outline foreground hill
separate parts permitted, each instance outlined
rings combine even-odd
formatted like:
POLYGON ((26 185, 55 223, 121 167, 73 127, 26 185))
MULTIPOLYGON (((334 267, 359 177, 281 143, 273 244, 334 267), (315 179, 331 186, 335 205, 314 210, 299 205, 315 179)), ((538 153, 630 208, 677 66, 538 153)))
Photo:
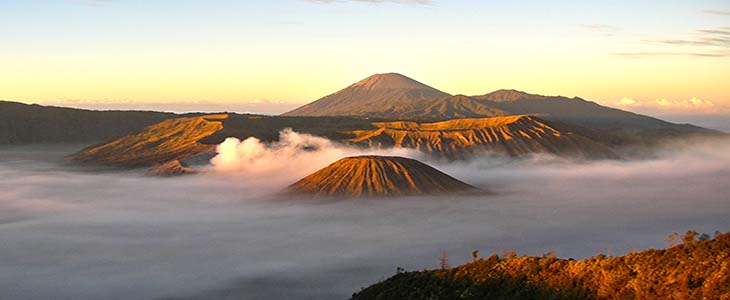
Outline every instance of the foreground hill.
POLYGON ((664 250, 650 250, 632 253, 618 257, 595 256, 585 260, 569 260, 550 257, 500 257, 496 255, 454 268, 440 270, 402 273, 354 294, 352 300, 386 300, 407 299, 411 300, 464 299, 557 300, 561 299, 582 300, 602 299, 611 300, 641 299, 646 300, 687 299, 708 299, 725 300, 730 299, 730 234, 720 234, 713 240, 695 241, 694 237, 685 240, 685 244, 664 250))
POLYGON ((378 116, 382 115, 393 116, 393 109, 397 109, 405 103, 415 100, 442 98, 450 95, 440 91, 402 75, 394 73, 386 74, 378 74, 371 76, 335 93, 283 114, 283 116, 378 116))
POLYGON ((229 116, 224 114, 222 115, 210 115, 198 117, 191 117, 170 119, 147 127, 138 133, 125 136, 99 146, 93 146, 82 150, 73 157, 76 161, 85 162, 92 162, 115 166, 130 167, 137 167, 163 164, 176 160, 186 158, 213 150, 215 145, 199 143, 200 140, 213 134, 223 128, 221 121, 229 116))
POLYGON ((0 144, 39 144, 62 143, 91 143, 110 139, 135 132, 146 126, 160 122, 166 119, 176 117, 170 113, 143 111, 97 111, 25 104, 16 102, 0 101, 0 144))
POLYGON ((364 197, 387 197, 413 195, 475 192, 475 188, 448 175, 416 160, 400 157, 370 156, 346 157, 310 175, 291 185, 288 189, 298 195, 307 194, 318 196, 364 197))
POLYGON ((475 154, 496 153, 517 156, 535 153, 547 153, 574 157, 595 158, 614 158, 618 157, 609 147, 577 132, 564 131, 558 130, 556 126, 537 117, 525 115, 473 119, 461 119, 432 123, 398 122, 388 122, 372 123, 378 129, 355 131, 351 132, 355 137, 346 141, 354 144, 371 147, 399 147, 414 148, 424 152, 441 154, 452 158, 475 154))

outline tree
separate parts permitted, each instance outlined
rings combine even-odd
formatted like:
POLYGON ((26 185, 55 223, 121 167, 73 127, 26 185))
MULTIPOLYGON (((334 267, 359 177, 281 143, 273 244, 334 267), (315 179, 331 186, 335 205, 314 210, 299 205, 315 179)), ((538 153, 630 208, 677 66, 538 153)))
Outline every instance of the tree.
POLYGON ((694 243, 699 235, 699 233, 698 232, 693 230, 688 230, 682 237, 682 243, 686 245, 688 245, 694 243))
POLYGON ((677 245, 677 240, 679 236, 679 233, 677 232, 672 232, 667 238, 668 247, 670 247, 670 248, 676 245, 677 245))
POLYGON ((448 257, 446 251, 443 251, 440 257, 439 258, 439 264, 441 269, 444 270, 448 268, 448 257))

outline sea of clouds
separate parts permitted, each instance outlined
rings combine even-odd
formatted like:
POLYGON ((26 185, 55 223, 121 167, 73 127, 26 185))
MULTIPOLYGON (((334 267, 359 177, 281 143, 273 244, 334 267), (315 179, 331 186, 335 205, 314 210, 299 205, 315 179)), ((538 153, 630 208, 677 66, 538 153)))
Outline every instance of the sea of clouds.
POLYGON ((461 162, 429 161, 417 152, 402 150, 364 150, 341 145, 321 138, 284 130, 278 143, 266 144, 254 139, 226 141, 218 147, 218 154, 202 174, 173 178, 148 177, 143 171, 89 170, 68 164, 63 157, 77 149, 68 147, 0 148, 0 258, 0 295, 5 299, 348 299, 353 292, 393 274, 398 266, 411 270, 437 267, 440 254, 445 250, 452 266, 468 261, 472 250, 480 250, 481 256, 512 250, 524 255, 541 255, 552 250, 560 257, 584 258, 600 252, 618 255, 634 250, 665 246, 668 233, 690 229, 710 233, 730 230, 730 141, 700 140, 664 147, 654 159, 610 161, 574 161, 542 155, 518 160, 484 158, 461 162), (442 171, 495 194, 471 196, 413 197, 394 199, 349 200, 345 199, 316 200, 281 197, 279 192, 294 181, 345 156, 368 154, 399 155, 422 159, 442 171))

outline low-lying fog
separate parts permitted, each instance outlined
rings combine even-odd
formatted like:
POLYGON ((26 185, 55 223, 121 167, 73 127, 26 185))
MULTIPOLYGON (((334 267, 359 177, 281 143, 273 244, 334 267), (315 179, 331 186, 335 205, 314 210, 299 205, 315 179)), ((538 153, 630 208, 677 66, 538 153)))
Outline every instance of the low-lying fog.
MULTIPOLYGON (((573 163, 545 156, 516 162, 503 162, 493 158, 457 164, 430 163, 453 176, 497 194, 478 197, 427 197, 358 201, 317 201, 281 198, 275 193, 301 176, 342 156, 360 153, 289 132, 290 141, 269 146, 253 141, 228 140, 206 174, 175 178, 147 178, 142 171, 90 171, 64 165, 62 157, 76 149, 65 148, 5 148, 0 151, 0 291, 3 299, 345 299, 358 289, 394 274, 397 267, 413 270, 437 267, 439 255, 445 250, 452 266, 468 261, 472 250, 478 249, 483 257, 506 249, 533 256, 553 251, 561 257, 585 258, 599 252, 620 255, 632 250, 665 246, 668 233, 693 229, 704 233, 730 230, 730 142, 695 142, 687 148, 676 147, 655 160, 573 163), (301 150, 302 139, 325 148, 301 150)), ((411 152, 397 151, 389 154, 415 155, 411 152)))

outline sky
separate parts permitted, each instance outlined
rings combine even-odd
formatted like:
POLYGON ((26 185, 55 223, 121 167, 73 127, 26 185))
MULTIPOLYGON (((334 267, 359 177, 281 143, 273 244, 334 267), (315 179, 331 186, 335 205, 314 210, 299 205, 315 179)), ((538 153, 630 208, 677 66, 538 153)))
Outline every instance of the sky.
POLYGON ((547 95, 579 96, 606 105, 654 115, 730 115, 730 3, 726 0, 506 1, 424 0, 250 0, 244 1, 222 0, 1 0, 0 13, 0 100, 96 108, 141 108, 179 110, 201 109, 279 113, 330 94, 374 73, 398 72, 451 94, 478 95, 505 88, 547 95))

